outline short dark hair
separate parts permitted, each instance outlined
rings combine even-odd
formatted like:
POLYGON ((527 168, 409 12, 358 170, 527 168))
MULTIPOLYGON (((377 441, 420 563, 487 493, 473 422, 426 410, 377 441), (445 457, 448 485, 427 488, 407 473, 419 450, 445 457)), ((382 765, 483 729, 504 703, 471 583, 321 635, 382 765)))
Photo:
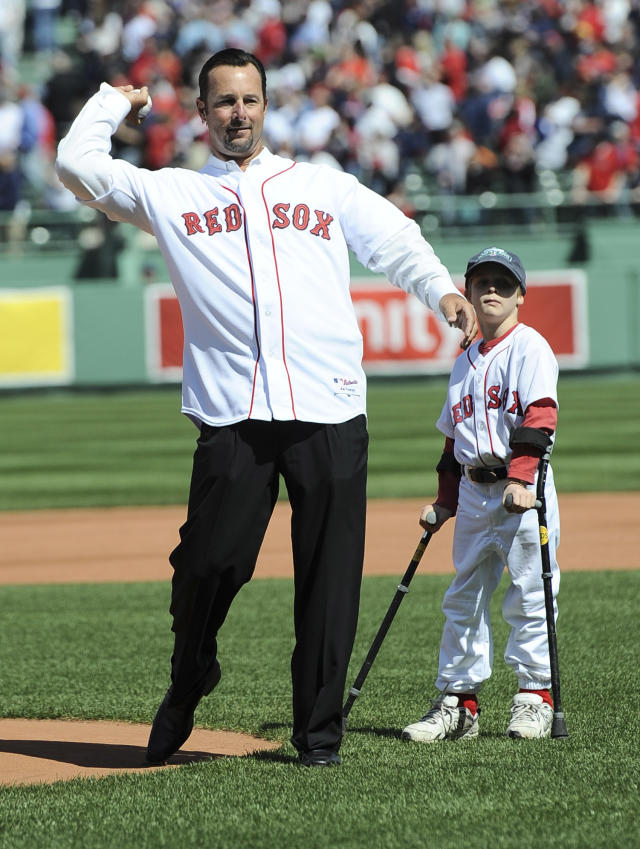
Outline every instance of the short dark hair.
POLYGON ((209 73, 213 68, 221 66, 227 66, 242 67, 251 64, 258 70, 261 78, 263 99, 266 104, 267 100, 266 83, 266 74, 265 69, 261 61, 255 55, 243 50, 236 48, 227 48, 217 52, 208 59, 204 64, 200 72, 198 80, 200 95, 200 99, 206 102, 209 86, 209 73))

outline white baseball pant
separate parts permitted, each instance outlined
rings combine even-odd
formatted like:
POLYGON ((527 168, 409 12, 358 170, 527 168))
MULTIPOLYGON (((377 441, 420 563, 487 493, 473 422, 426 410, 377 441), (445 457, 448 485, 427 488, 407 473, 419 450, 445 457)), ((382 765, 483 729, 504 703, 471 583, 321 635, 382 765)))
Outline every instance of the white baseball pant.
MULTIPOLYGON (((519 687, 530 690, 549 688, 551 683, 538 519, 535 508, 521 514, 509 514, 502 505, 504 481, 488 484, 476 484, 463 476, 460 483, 459 502, 453 541, 453 558, 456 574, 443 599, 442 608, 446 618, 439 655, 439 669, 436 685, 441 692, 476 692, 491 675, 493 663, 493 638, 490 617, 490 601, 506 566, 511 580, 502 605, 503 618, 511 627, 504 657, 517 676, 519 687)), ((548 467, 545 495, 554 606, 560 579, 556 553, 559 543, 559 514, 552 470, 548 467)))

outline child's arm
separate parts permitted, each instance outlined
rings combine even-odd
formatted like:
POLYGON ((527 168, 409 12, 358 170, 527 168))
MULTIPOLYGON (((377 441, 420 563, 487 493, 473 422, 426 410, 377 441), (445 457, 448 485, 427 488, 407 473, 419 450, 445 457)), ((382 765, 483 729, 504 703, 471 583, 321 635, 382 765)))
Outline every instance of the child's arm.
POLYGON ((457 512, 459 484, 461 475, 460 465, 456 460, 453 452, 454 442, 450 437, 446 437, 442 456, 436 468, 438 475, 438 494, 433 504, 425 505, 421 512, 420 525, 434 533, 450 518, 457 512), (430 510, 436 514, 436 524, 428 524, 426 518, 430 510))
POLYGON ((521 513, 535 506, 535 492, 526 486, 534 483, 538 461, 550 443, 557 424, 557 405, 551 398, 545 398, 534 402, 528 407, 521 425, 513 433, 511 439, 512 455, 508 471, 508 477, 503 496, 503 504, 508 493, 512 496, 512 503, 507 508, 508 512, 521 513))

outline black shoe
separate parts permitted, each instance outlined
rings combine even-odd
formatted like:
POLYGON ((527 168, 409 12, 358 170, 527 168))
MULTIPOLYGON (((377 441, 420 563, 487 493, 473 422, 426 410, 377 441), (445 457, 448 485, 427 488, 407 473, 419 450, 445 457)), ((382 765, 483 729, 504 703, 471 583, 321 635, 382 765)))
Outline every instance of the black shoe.
POLYGON ((343 762, 337 752, 331 750, 321 749, 313 749, 315 750, 304 751, 299 753, 299 760, 302 765, 307 767, 318 766, 330 766, 339 765, 343 762))
POLYGON ((155 716, 149 738, 146 755, 146 763, 150 765, 161 765, 183 745, 191 734, 194 723, 194 714, 201 697, 193 698, 179 705, 170 706, 169 701, 173 692, 170 686, 155 716))

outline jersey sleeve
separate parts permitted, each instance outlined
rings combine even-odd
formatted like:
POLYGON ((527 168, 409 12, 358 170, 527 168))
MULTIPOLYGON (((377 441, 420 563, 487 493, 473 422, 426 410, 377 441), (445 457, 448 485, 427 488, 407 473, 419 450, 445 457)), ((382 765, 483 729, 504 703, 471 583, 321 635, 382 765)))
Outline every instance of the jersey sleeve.
MULTIPOLYGON (((518 375, 518 398, 523 411, 523 417, 518 426, 542 430, 554 439, 557 420, 558 403, 557 396, 558 363, 550 346, 541 334, 531 328, 526 328, 522 344, 517 352, 517 357, 520 364, 518 375)), ((513 448, 509 464, 509 477, 529 483, 533 483, 539 458, 542 454, 542 450, 526 443, 518 443, 513 448)))
POLYGON ((453 422, 450 412, 450 408, 447 395, 447 399, 444 404, 436 424, 437 429, 447 437, 454 439, 455 433, 453 422))
POLYGON ((58 146, 56 171, 62 183, 73 192, 80 202, 104 212, 111 220, 129 222, 149 233, 153 232, 150 218, 144 200, 144 174, 151 174, 122 160, 116 160, 111 157, 111 138, 130 110, 129 100, 107 83, 103 83, 99 91, 89 99, 58 146))
POLYGON ((439 301, 445 294, 459 294, 447 269, 436 255, 432 247, 423 237, 417 224, 406 216, 392 203, 358 182, 354 177, 346 176, 348 190, 341 202, 341 225, 348 245, 361 263, 371 271, 384 274, 392 284, 414 295, 444 320, 439 308, 439 301))
POLYGON ((459 492, 460 479, 461 477, 459 464, 455 461, 454 452, 454 441, 451 437, 446 437, 442 456, 437 468, 438 476, 438 491, 435 503, 449 510, 454 516, 457 511, 459 492))
POLYGON ((519 346, 517 353, 520 365, 518 372, 518 395, 522 409, 526 410, 533 404, 544 399, 550 399, 558 407, 557 391, 558 371, 558 363, 550 346, 543 336, 531 328, 526 328, 527 332, 523 336, 523 344, 519 346))
MULTIPOLYGON (((519 480, 530 484, 534 482, 538 462, 543 453, 541 449, 526 443, 519 443, 513 447, 508 473, 510 478, 519 480)), ((535 402, 526 409, 521 426, 542 430, 552 438, 554 437, 557 421, 557 403, 548 397, 535 402)))

